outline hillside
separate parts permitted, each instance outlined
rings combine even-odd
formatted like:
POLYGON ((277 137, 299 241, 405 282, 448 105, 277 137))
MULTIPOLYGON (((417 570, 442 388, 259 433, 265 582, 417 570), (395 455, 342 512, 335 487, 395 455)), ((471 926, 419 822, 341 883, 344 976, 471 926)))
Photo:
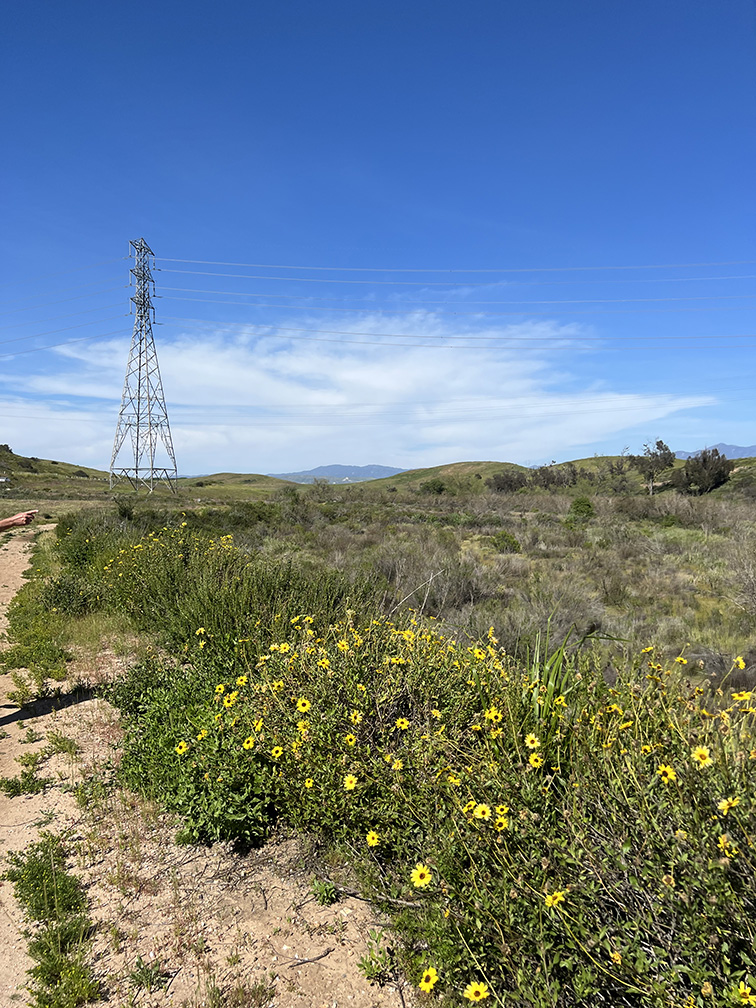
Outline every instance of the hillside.
MULTIPOLYGON (((30 506, 64 500, 97 502, 131 492, 130 485, 125 480, 112 489, 107 471, 60 461, 17 455, 6 445, 0 445, 0 498, 26 503, 30 506)), ((285 481, 264 475, 251 473, 217 473, 201 477, 181 478, 177 481, 177 496, 173 495, 167 486, 162 485, 155 488, 152 499, 164 501, 192 502, 209 497, 221 501, 240 500, 265 497, 290 484, 285 481)))
POLYGON ((450 491, 480 493, 487 490, 485 481, 498 473, 509 470, 528 472, 528 468, 513 463, 485 461, 470 461, 453 463, 434 467, 406 470, 393 476, 369 482, 369 486, 400 490, 419 490, 422 484, 432 480, 442 480, 450 491))
MULTIPOLYGON (((505 472, 528 476, 530 489, 542 493, 563 489, 572 494, 644 494, 644 484, 638 472, 630 466, 626 457, 618 455, 583 458, 535 468, 497 461, 466 461, 396 472, 381 478, 333 484, 350 492, 354 487, 407 494, 426 493, 451 496, 482 495, 491 492, 490 479, 505 472)), ((129 483, 123 482, 111 490, 107 471, 67 462, 17 455, 6 445, 0 445, 0 498, 20 502, 29 507, 66 501, 102 501, 131 493, 129 483)), ((262 499, 271 497, 286 487, 294 488, 299 482, 293 478, 307 473, 291 473, 291 479, 256 473, 222 472, 195 477, 183 477, 177 480, 177 496, 165 486, 157 486, 151 498, 166 504, 170 499, 182 506, 262 499)), ((756 458, 737 459, 730 481, 713 493, 718 497, 744 493, 751 495, 756 487, 756 458)), ((383 468, 384 467, 319 467, 324 470, 339 468, 351 470, 383 468)), ((678 458, 674 467, 680 469, 686 462, 678 458)), ((663 479, 657 488, 662 493, 665 488, 663 479)))

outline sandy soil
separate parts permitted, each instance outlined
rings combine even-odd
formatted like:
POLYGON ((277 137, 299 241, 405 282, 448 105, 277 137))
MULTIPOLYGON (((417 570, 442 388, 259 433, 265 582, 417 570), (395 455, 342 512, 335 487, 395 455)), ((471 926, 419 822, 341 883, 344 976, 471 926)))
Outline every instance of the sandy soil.
MULTIPOLYGON (((35 703, 20 711, 7 699, 10 676, 0 676, 0 729, 9 734, 0 741, 0 775, 18 775, 17 756, 43 748, 54 731, 78 742, 78 755, 52 755, 40 772, 54 782, 40 794, 0 799, 0 855, 26 847, 43 828, 66 833, 71 854, 68 867, 85 882, 96 927, 91 960, 103 987, 102 1006, 156 1008, 207 1008, 269 1006, 273 1008, 390 1008, 412 1004, 412 991, 402 980, 382 987, 370 986, 358 968, 370 931, 382 925, 367 902, 348 896, 330 906, 319 906, 310 889, 315 869, 302 840, 279 838, 242 857, 221 844, 210 848, 176 845, 176 825, 166 815, 134 795, 109 786, 118 757, 119 728, 117 711, 85 691, 35 703), (77 803, 73 788, 84 781, 88 797, 77 803)), ((9 882, 0 883, 0 1005, 24 1004, 27 999, 24 924, 9 882)), ((22 583, 36 529, 18 530, 0 550, 0 628, 4 627, 4 608, 22 583)), ((104 649, 95 662, 100 674, 113 674, 124 661, 104 649)))

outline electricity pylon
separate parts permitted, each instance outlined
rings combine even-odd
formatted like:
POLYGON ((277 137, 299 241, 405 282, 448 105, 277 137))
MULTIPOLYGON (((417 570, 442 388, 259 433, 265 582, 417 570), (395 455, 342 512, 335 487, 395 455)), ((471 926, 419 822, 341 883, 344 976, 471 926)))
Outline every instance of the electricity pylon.
POLYGON ((146 485, 151 493, 157 481, 165 480, 175 493, 176 487, 177 469, 152 328, 154 313, 151 298, 154 286, 149 260, 153 253, 143 238, 130 242, 135 261, 132 271, 136 292, 132 299, 135 309, 135 320, 119 416, 110 467, 110 488, 126 478, 135 489, 146 485), (133 465, 117 467, 115 462, 129 434, 133 451, 133 465), (161 440, 171 466, 156 467, 155 458, 159 440, 161 440))

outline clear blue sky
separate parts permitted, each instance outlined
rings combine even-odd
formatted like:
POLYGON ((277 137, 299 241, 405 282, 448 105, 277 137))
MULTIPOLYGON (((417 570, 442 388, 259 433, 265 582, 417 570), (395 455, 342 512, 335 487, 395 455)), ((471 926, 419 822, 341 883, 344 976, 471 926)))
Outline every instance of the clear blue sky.
POLYGON ((0 54, 3 126, 0 333, 0 439, 20 452, 107 467, 128 349, 128 239, 144 236, 156 254, 158 346, 180 471, 282 471, 329 463, 423 465, 475 458, 531 463, 619 451, 662 436, 674 449, 694 449, 717 441, 756 444, 753 397, 756 320, 755 162, 756 16, 751 0, 427 2, 156 2, 42 2, 7 5, 0 54))

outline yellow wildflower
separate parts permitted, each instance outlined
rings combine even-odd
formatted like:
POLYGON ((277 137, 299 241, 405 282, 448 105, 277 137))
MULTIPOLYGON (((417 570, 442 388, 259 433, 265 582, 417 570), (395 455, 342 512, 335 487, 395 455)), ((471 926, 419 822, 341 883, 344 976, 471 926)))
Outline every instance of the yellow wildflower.
POLYGON ((714 761, 712 759, 708 747, 701 745, 691 749, 691 759, 701 768, 712 765, 714 761))
POLYGON ((344 788, 349 791, 354 790, 358 782, 356 777, 351 774, 344 776, 343 784, 344 788))
POLYGON ((526 735, 524 740, 526 746, 530 749, 536 749, 540 747, 540 741, 535 734, 529 733, 531 734, 526 735))
POLYGON ((562 891, 558 890, 553 893, 544 895, 545 905, 549 908, 554 908, 564 901, 566 893, 566 889, 562 891))
POLYGON ((424 888, 432 882, 432 873, 429 867, 419 862, 412 871, 410 877, 413 885, 417 888, 424 888))
POLYGON ((483 1000, 489 996, 489 991, 487 986, 485 983, 475 982, 470 982, 463 991, 463 997, 472 1002, 478 1002, 483 1000))
POLYGON ((431 992, 438 979, 438 974, 435 968, 429 967, 424 973, 418 985, 421 990, 425 992, 431 992))
POLYGON ((734 808, 740 804, 740 800, 737 796, 733 798, 727 798, 722 800, 717 804, 717 808, 719 809, 723 816, 726 816, 730 810, 734 808))
POLYGON ((744 981, 740 981, 738 989, 733 992, 738 1004, 756 1005, 756 994, 751 993, 751 987, 747 985, 744 981))
POLYGON ((671 765, 660 764, 656 772, 666 784, 674 781, 678 778, 674 769, 671 765))
POLYGON ((378 845, 380 841, 379 835, 374 831, 372 830, 367 833, 366 838, 367 845, 373 847, 378 845))

